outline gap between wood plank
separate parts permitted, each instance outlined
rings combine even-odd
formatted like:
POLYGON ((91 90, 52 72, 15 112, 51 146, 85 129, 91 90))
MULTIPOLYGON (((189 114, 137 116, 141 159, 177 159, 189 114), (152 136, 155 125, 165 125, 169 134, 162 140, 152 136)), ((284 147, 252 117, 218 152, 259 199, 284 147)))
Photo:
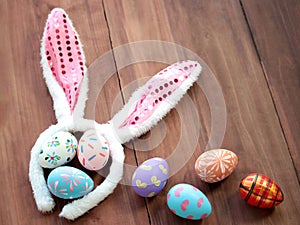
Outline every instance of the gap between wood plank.
MULTIPOLYGON (((102 5, 104 17, 108 31, 108 35, 111 49, 112 51, 112 55, 114 62, 114 63, 116 70, 118 80, 119 88, 120 88, 123 105, 126 103, 125 98, 122 87, 120 76, 118 69, 113 46, 112 41, 110 28, 108 22, 106 11, 105 7, 104 0, 102 0, 102 5)), ((149 225, 151 225, 151 219, 149 210, 146 198, 144 198, 144 200, 147 212, 148 219, 149 225)), ((133 149, 136 165, 138 166, 138 161, 136 153, 136 149, 135 148, 134 143, 132 140, 131 142, 133 149)))
POLYGON ((299 184, 300 182, 300 178, 298 175, 296 166, 293 158, 290 152, 289 144, 288 143, 285 132, 282 125, 278 110, 276 106, 276 104, 274 100, 272 91, 269 84, 266 73, 268 72, 266 71, 261 57, 256 43, 251 29, 250 24, 248 20, 246 12, 244 8, 242 0, 239 0, 242 11, 250 34, 250 37, 253 43, 259 62, 260 65, 269 91, 272 101, 275 111, 277 118, 279 122, 280 128, 281 128, 285 143, 288 149, 290 157, 291 157, 294 169, 296 173, 298 180, 299 184))
POLYGON ((117 75, 119 87, 121 92, 121 94, 123 105, 125 104, 125 99, 124 94, 122 90, 121 82, 120 77, 118 70, 117 63, 116 63, 114 51, 112 43, 110 27, 109 26, 106 13, 105 8, 104 1, 102 0, 102 6, 105 20, 108 31, 109 40, 111 49, 112 50, 112 54, 117 75))

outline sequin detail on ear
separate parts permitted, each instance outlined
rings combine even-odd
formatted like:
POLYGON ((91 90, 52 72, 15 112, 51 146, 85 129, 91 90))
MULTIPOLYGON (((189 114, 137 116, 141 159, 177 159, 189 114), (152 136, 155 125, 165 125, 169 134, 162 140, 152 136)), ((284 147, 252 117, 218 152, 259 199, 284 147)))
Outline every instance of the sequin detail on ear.
POLYGON ((83 52, 76 32, 66 14, 61 10, 55 10, 48 19, 45 30, 44 39, 46 59, 54 77, 62 88, 68 101, 71 112, 73 112, 78 99, 81 84, 85 71, 83 52))
POLYGON ((158 73, 152 78, 148 81, 144 90, 136 104, 133 110, 128 117, 119 127, 120 129, 126 126, 132 126, 144 123, 147 119, 151 117, 155 111, 163 102, 168 104, 168 99, 189 77, 192 72, 198 65, 195 62, 187 60, 189 61, 184 61, 173 64, 158 73))

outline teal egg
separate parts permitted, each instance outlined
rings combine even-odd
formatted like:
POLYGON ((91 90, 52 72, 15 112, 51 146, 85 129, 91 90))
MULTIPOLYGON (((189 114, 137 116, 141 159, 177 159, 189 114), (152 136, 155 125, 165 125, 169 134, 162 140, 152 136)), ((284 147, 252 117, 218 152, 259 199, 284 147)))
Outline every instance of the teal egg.
POLYGON ((174 186, 170 189, 167 195, 167 204, 170 210, 175 214, 180 217, 192 220, 198 220, 203 219, 209 216, 212 212, 212 208, 210 203, 205 194, 195 187, 189 184, 180 183, 174 186))
POLYGON ((58 167, 51 171, 47 179, 47 185, 51 193, 56 196, 60 198, 67 199, 73 199, 81 197, 85 195, 91 191, 94 187, 94 183, 92 179, 88 175, 82 171, 76 168, 67 166, 58 167))

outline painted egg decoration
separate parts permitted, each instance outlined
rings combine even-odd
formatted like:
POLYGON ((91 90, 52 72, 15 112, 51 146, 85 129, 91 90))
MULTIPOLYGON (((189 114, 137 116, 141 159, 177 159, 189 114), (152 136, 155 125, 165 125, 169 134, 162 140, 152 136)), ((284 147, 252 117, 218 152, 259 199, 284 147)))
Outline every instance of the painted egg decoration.
POLYGON ((51 171, 47 179, 47 185, 51 193, 56 196, 60 198, 67 199, 73 199, 81 197, 85 195, 91 191, 94 187, 94 183, 92 179, 88 175, 82 171, 76 168, 67 166, 58 167, 51 171))
POLYGON ((97 133, 97 131, 92 129, 85 132, 82 136, 79 141, 77 154, 80 164, 89 170, 99 170, 103 168, 106 164, 109 158, 109 146, 108 142, 105 137, 97 133))
POLYGON ((275 183, 275 181, 263 174, 255 173, 251 173, 245 177, 241 180, 239 188, 240 196, 249 204, 256 207, 263 208, 272 208, 280 204, 284 200, 284 196, 282 191, 278 184, 275 183))
POLYGON ((206 182, 211 183, 219 182, 227 177, 233 172, 236 167, 238 163, 238 158, 236 154, 231 151, 224 149, 213 149, 215 150, 211 150, 207 151, 200 155, 195 164, 195 170, 200 179, 206 182))
POLYGON ((77 141, 74 135, 68 132, 62 131, 61 131, 54 134, 49 138, 45 141, 41 148, 38 161, 39 161, 40 166, 44 168, 55 168, 59 166, 63 165, 69 162, 73 159, 76 154, 77 145, 77 141))
POLYGON ((206 218, 211 214, 212 208, 210 203, 205 194, 195 187, 189 184, 180 183, 174 186, 170 189, 167 195, 167 204, 169 209, 176 215, 180 217, 192 220, 198 220, 206 218))
POLYGON ((145 161, 136 169, 132 177, 132 184, 133 188, 137 194, 143 197, 152 197, 156 195, 163 189, 167 182, 169 170, 169 168, 167 163, 164 159, 156 157, 145 161))

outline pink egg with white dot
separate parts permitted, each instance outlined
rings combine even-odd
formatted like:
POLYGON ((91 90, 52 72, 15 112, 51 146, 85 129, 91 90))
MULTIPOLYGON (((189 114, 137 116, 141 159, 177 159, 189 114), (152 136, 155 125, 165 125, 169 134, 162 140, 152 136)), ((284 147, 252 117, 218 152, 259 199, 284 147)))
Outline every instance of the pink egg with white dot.
POLYGON ((99 170, 103 168, 106 164, 109 158, 109 146, 108 142, 104 136, 103 135, 99 135, 96 130, 87 130, 82 136, 79 141, 77 154, 80 164, 89 170, 99 170))

